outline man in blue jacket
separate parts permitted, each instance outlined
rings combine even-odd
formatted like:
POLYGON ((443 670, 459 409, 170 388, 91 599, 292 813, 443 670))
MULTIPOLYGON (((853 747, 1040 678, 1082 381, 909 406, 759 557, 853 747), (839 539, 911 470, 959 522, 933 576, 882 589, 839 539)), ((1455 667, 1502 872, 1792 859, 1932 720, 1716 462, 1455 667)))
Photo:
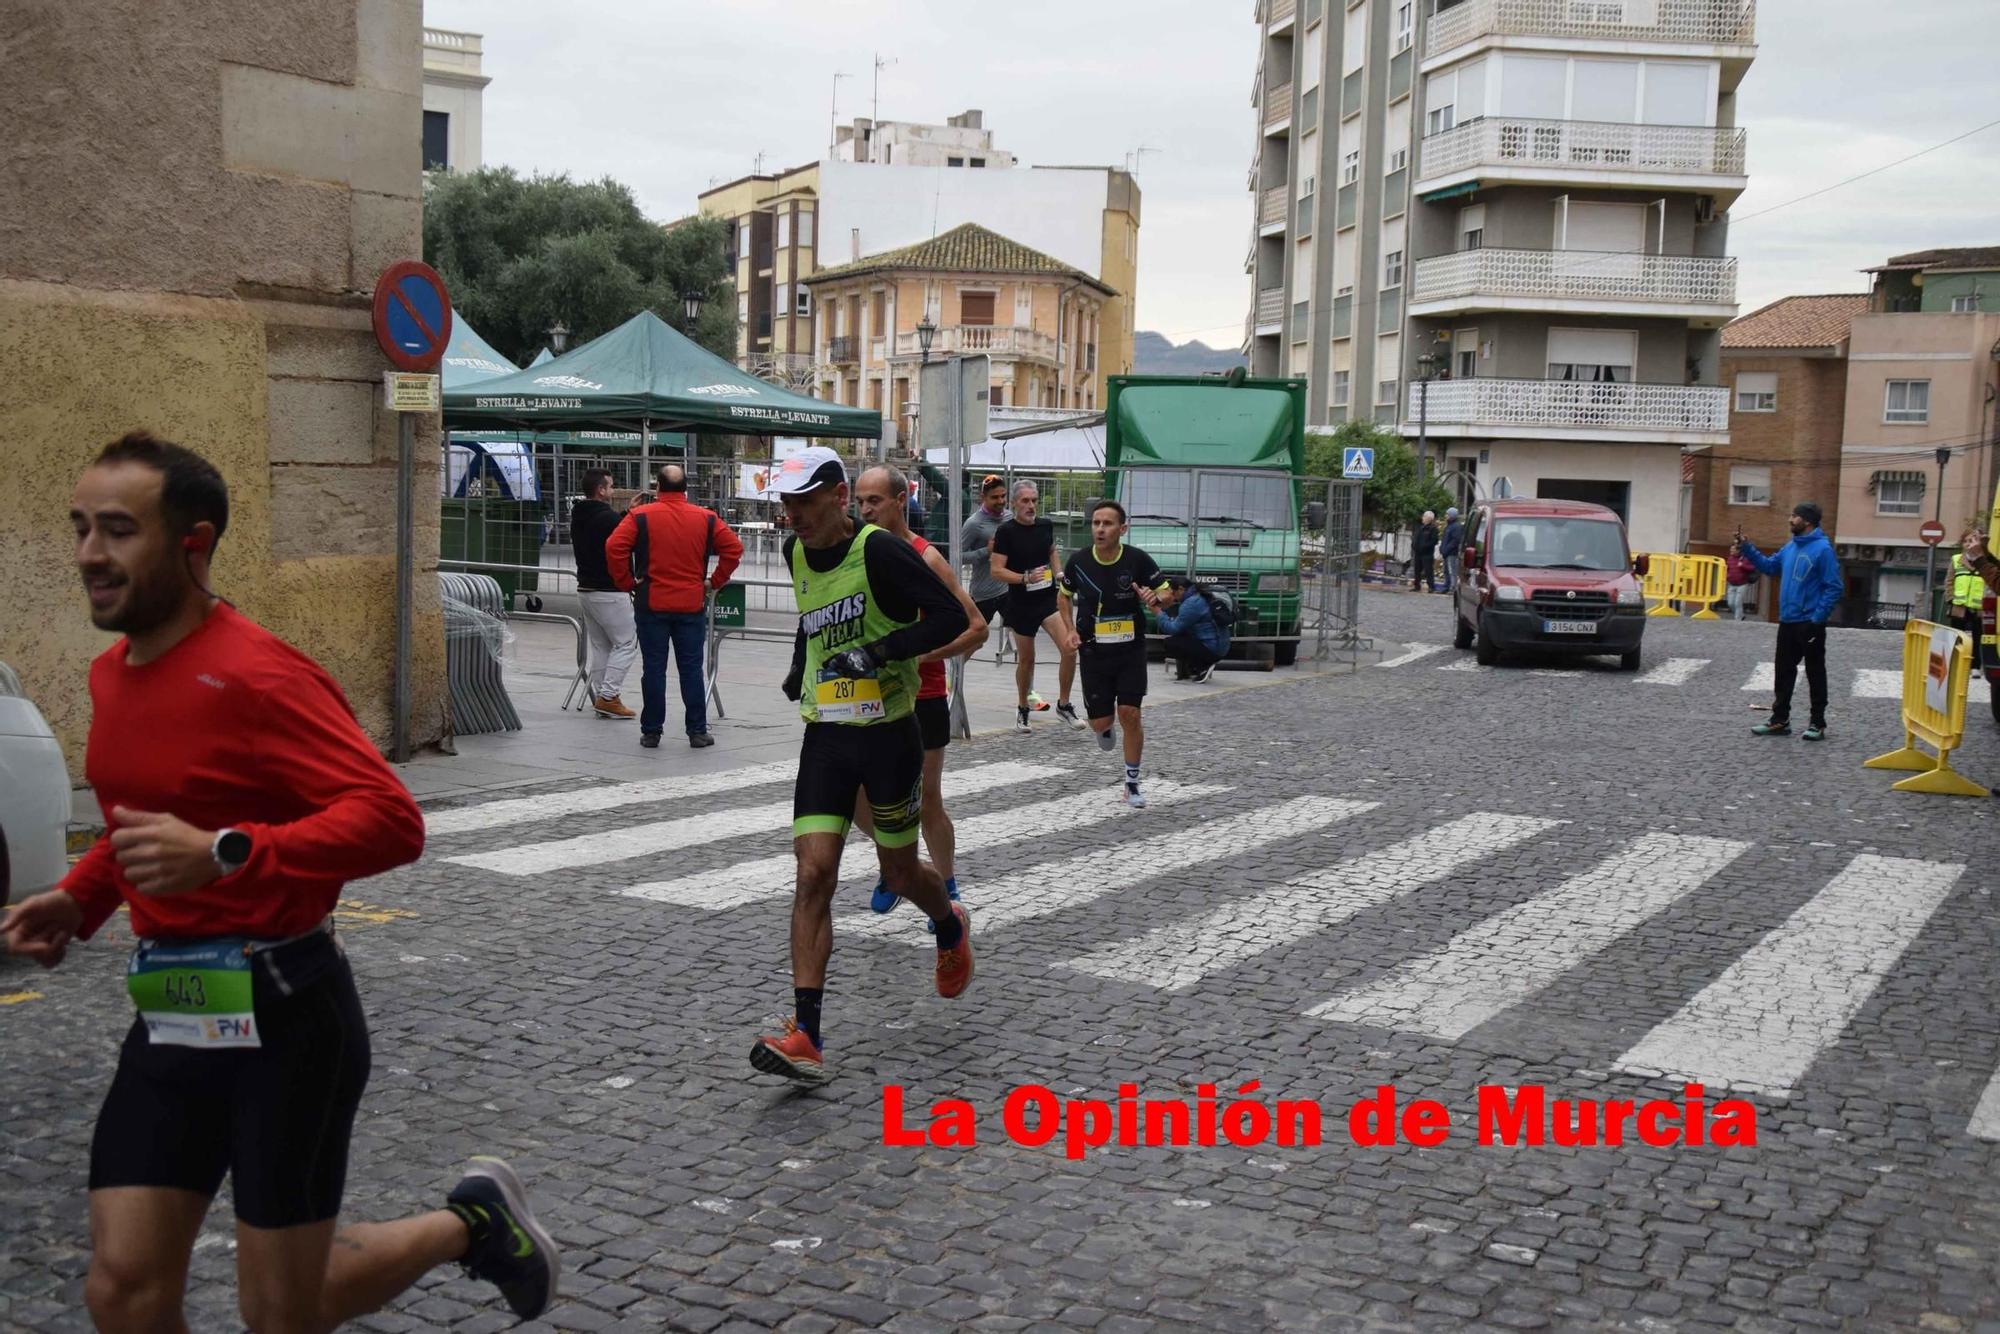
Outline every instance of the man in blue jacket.
POLYGON ((1191 581, 1184 577, 1169 577, 1167 592, 1161 595, 1155 617, 1158 630, 1166 636, 1165 653, 1177 660, 1179 678, 1206 682, 1212 676, 1216 663, 1228 652, 1230 633, 1217 622, 1208 600, 1191 581))
POLYGON ((1449 507, 1446 512, 1444 528, 1438 545, 1437 554, 1442 568, 1446 593, 1451 593, 1458 583, 1459 575, 1459 561, 1463 544, 1463 527, 1457 507, 1449 507))
POLYGON ((1827 695, 1825 644, 1827 624, 1844 593, 1844 580, 1832 545, 1819 527, 1822 511, 1811 501, 1795 505, 1789 523, 1794 539, 1774 554, 1763 554, 1738 531, 1737 540, 1742 555, 1763 573, 1780 577, 1775 697, 1769 719, 1751 729, 1758 736, 1789 735, 1789 716, 1798 665, 1803 661, 1809 689, 1811 716, 1803 738, 1812 742, 1825 738, 1827 695))

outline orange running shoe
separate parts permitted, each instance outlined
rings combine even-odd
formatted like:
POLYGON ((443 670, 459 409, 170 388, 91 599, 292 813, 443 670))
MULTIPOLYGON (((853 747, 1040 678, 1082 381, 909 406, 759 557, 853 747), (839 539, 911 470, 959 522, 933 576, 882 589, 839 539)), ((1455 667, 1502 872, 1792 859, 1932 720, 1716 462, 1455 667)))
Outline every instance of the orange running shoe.
POLYGON ((760 1036, 753 1047, 749 1060, 756 1070, 808 1083, 824 1082, 828 1076, 821 1050, 793 1019, 786 1019, 784 1033, 781 1037, 760 1036))
POLYGON ((962 905, 953 902, 950 909, 959 919, 963 929, 959 944, 951 949, 938 949, 935 973, 936 990, 940 996, 949 999, 959 997, 971 983, 974 973, 974 963, 970 940, 970 926, 969 915, 962 905))

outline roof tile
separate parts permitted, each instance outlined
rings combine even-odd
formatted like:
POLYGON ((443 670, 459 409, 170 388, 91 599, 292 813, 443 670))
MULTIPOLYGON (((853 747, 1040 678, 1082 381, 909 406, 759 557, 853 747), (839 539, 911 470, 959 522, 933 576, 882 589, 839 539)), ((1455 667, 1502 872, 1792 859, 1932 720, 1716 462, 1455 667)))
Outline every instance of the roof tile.
POLYGON ((1870 296, 1864 293, 1790 296, 1776 301, 1731 322, 1722 332, 1722 344, 1725 349, 1766 348, 1806 348, 1835 346, 1848 337, 1852 318, 1869 310, 1870 296))
POLYGON ((927 241, 821 269, 803 280, 808 284, 880 271, 903 270, 990 273, 1043 274, 1081 279, 1114 296, 1116 291, 1083 271, 974 223, 965 223, 927 241))

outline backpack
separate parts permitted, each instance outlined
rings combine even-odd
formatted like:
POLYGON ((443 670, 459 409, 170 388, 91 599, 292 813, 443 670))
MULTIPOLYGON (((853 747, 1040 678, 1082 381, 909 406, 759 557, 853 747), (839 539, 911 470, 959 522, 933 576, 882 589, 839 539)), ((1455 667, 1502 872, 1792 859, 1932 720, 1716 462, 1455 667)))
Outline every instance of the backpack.
POLYGON ((1207 602, 1211 610, 1212 617, 1217 627, 1226 632, 1233 630, 1236 620, 1236 608, 1233 595, 1209 585, 1198 583, 1192 586, 1194 591, 1201 595, 1207 602))

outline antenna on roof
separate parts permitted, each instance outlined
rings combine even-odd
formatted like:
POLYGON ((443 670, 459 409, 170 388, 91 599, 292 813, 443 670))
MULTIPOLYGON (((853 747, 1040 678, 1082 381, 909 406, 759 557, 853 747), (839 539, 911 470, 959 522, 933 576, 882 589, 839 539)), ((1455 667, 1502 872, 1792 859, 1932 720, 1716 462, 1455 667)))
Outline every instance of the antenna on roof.
POLYGON ((832 99, 830 105, 830 130, 828 152, 831 158, 835 152, 837 137, 837 109, 838 85, 840 80, 853 77, 847 73, 836 71, 832 76, 832 99))
POLYGON ((1128 175, 1133 173, 1136 160, 1149 153, 1157 155, 1162 151, 1142 144, 1134 149, 1127 152, 1124 159, 1124 170, 1128 175))
POLYGON ((882 69, 897 64, 897 60, 893 58, 885 59, 877 53, 874 56, 874 85, 871 106, 871 117, 879 126, 879 77, 882 69))

